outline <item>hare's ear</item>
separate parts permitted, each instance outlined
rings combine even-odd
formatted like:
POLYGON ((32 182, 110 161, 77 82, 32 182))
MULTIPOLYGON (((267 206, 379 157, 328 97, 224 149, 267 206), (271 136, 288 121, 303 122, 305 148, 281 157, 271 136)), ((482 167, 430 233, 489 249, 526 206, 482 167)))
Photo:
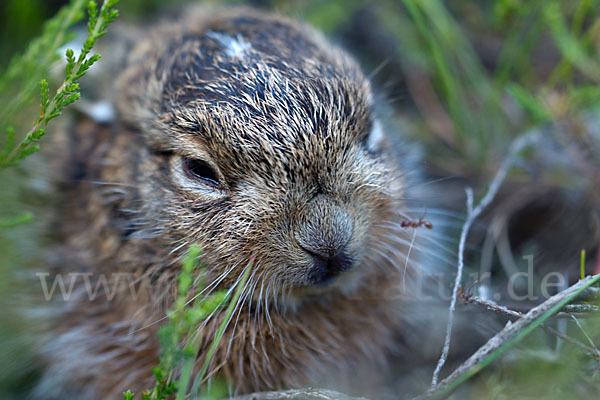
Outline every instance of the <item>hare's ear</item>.
MULTIPOLYGON (((136 43, 143 36, 142 29, 116 24, 108 30, 107 35, 97 42, 92 52, 101 54, 101 58, 90 68, 85 76, 79 81, 81 89, 81 99, 73 104, 74 108, 98 123, 105 124, 113 122, 116 117, 116 84, 117 78, 125 68, 129 54, 136 43)), ((87 30, 81 29, 72 41, 66 44, 65 48, 71 48, 77 53, 87 37, 87 30)), ((64 74, 64 62, 62 68, 58 68, 56 73, 64 74)))

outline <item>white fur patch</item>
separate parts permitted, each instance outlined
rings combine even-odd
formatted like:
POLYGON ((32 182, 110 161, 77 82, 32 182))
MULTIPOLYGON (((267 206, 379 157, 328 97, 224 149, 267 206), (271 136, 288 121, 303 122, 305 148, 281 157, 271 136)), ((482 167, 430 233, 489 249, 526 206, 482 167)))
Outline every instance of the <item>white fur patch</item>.
POLYGON ((230 35, 216 32, 212 31, 207 31, 207 36, 216 41, 222 46, 227 56, 234 58, 243 58, 247 51, 251 49, 253 46, 240 35, 242 34, 238 34, 234 37, 230 35))
POLYGON ((371 150, 377 149, 384 136, 383 129, 381 123, 376 119, 373 123, 371 131, 367 140, 367 147, 371 150))

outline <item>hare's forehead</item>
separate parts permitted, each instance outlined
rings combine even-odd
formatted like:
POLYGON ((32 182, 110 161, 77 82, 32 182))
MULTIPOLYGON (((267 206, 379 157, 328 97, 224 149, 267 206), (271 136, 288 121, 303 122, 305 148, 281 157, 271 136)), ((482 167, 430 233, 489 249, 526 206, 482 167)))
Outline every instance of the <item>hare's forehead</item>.
POLYGON ((242 18, 234 24, 236 30, 207 30, 201 33, 187 35, 172 43, 158 72, 164 81, 160 84, 164 89, 162 103, 197 110, 204 109, 213 114, 236 113, 242 118, 253 119, 264 117, 287 124, 286 115, 296 118, 310 119, 315 114, 330 111, 338 115, 352 113, 354 109, 368 107, 371 100, 368 84, 354 63, 344 56, 334 57, 304 34, 291 26, 269 23, 259 29, 248 20, 242 18), (278 34, 271 37, 263 34, 271 28, 278 34))
POLYGON ((202 141, 220 146, 241 148, 247 151, 272 147, 289 150, 305 147, 309 149, 360 140, 369 133, 372 123, 371 106, 368 95, 361 87, 334 76, 299 80, 283 79, 274 81, 265 76, 255 75, 255 79, 245 79, 214 81, 194 86, 189 85, 178 91, 178 99, 174 101, 170 119, 177 130, 192 134, 202 141))
POLYGON ((173 49, 174 54, 165 75, 163 104, 168 104, 169 119, 178 132, 192 133, 216 151, 233 153, 237 157, 246 153, 256 159, 256 152, 291 156, 300 150, 304 153, 335 150, 366 136, 372 124, 370 88, 359 70, 343 56, 333 61, 320 46, 294 27, 275 24, 258 29, 242 29, 245 25, 252 26, 251 21, 242 20, 230 25, 236 30, 216 29, 184 37, 173 49), (270 27, 284 30, 269 39, 262 34, 270 27), (278 41, 272 38, 286 38, 278 41))
POLYGON ((317 99, 307 98, 303 101, 289 96, 284 98, 273 98, 256 104, 253 99, 247 104, 244 99, 231 99, 227 102, 207 107, 197 107, 184 110, 176 116, 178 131, 184 129, 189 140, 198 140, 208 147, 210 151, 238 156, 242 154, 252 155, 268 153, 283 157, 294 157, 303 154, 315 154, 340 151, 353 144, 363 142, 372 129, 373 119, 366 105, 336 103, 337 105, 317 99))

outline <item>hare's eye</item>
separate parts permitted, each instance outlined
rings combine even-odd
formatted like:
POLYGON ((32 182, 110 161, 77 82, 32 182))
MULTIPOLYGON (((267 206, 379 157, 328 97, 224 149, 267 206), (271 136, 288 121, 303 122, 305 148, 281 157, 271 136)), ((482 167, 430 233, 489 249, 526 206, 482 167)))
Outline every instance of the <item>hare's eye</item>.
POLYGON ((183 169, 188 178, 197 180, 201 180, 208 184, 215 186, 219 186, 219 179, 216 173, 212 167, 207 163, 203 161, 199 160, 191 159, 183 159, 183 169))

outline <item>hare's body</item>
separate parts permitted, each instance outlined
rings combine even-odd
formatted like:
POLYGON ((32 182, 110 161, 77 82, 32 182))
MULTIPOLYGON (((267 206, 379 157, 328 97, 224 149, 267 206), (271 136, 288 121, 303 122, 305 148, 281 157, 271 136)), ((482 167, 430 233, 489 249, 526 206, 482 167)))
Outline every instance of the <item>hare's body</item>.
MULTIPOLYGON (((406 182, 396 160, 403 155, 391 153, 382 128, 374 116, 369 84, 353 61, 309 29, 279 17, 244 9, 218 12, 209 17, 196 14, 148 33, 148 38, 137 43, 116 86, 116 121, 103 125, 81 118, 60 147, 71 149, 63 173, 65 198, 61 215, 62 237, 60 273, 85 272, 94 288, 103 275, 111 285, 117 280, 136 284, 122 286, 113 297, 102 288, 90 300, 82 274, 47 345, 47 369, 39 394, 68 389, 99 398, 114 398, 127 389, 138 391, 152 387, 152 368, 158 363, 159 347, 156 332, 176 294, 181 257, 192 242, 201 244, 209 287, 230 288, 248 266, 254 269, 210 368, 225 377, 237 393, 307 386, 324 386, 356 392, 375 387, 401 328, 397 289, 401 287, 407 239, 401 224, 406 182)), ((203 341, 198 357, 200 364, 223 316, 217 313, 202 328, 203 341)))

